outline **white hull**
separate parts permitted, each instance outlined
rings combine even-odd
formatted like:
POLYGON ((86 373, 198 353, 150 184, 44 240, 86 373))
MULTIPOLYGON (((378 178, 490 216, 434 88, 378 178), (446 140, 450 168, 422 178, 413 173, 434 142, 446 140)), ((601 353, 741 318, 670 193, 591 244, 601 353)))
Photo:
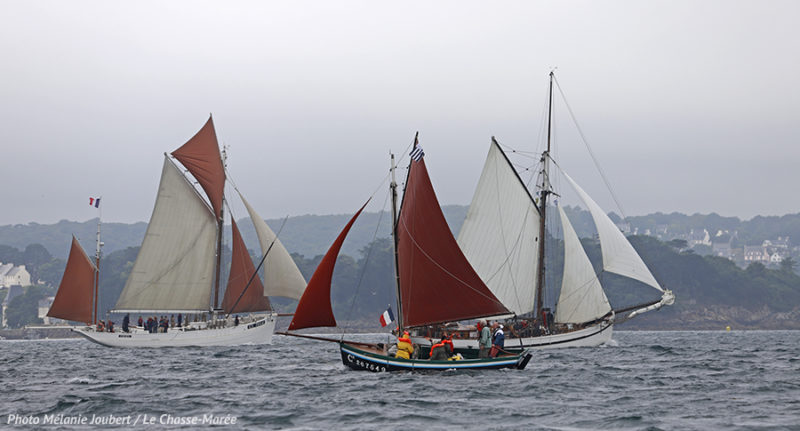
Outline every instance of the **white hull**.
POLYGON ((276 314, 269 314, 264 317, 248 323, 241 323, 240 325, 216 329, 202 329, 194 330, 172 329, 165 333, 150 333, 135 329, 128 333, 122 332, 97 332, 91 328, 84 327, 72 330, 93 342, 108 347, 163 347, 212 346, 234 346, 248 344, 271 344, 276 321, 276 314))
MULTIPOLYGON (((525 338, 521 339, 508 337, 505 339, 504 346, 508 349, 542 349, 576 347, 593 347, 601 345, 610 341, 612 337, 613 329, 613 322, 603 322, 582 329, 570 332, 557 334, 525 338)), ((452 340, 455 349, 478 349, 478 343, 477 339, 454 339, 452 340)), ((424 337, 412 337, 412 342, 425 346, 430 345, 432 340, 424 337)))

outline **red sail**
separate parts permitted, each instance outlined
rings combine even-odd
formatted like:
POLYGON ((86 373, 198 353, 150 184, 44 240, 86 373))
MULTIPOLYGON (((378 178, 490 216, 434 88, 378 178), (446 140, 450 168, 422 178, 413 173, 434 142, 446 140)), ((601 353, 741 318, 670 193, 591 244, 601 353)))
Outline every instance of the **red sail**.
POLYGON ((464 256, 451 232, 442 212, 428 175, 424 160, 420 159, 411 163, 397 227, 399 277, 403 319, 404 326, 418 326, 436 323, 456 321, 508 313, 508 311, 485 285, 464 256))
POLYGON ((271 310, 270 302, 264 294, 264 288, 261 280, 258 276, 252 277, 255 269, 236 223, 232 219, 232 258, 228 285, 223 299, 222 306, 226 313, 238 313, 271 310), (250 287, 246 287, 251 277, 250 287))
POLYGON ((366 205, 368 200, 349 221, 324 256, 311 278, 300 300, 288 329, 293 330, 314 327, 321 327, 326 326, 335 327, 337 324, 332 311, 330 294, 332 275, 341 246, 351 227, 366 205))
POLYGON ((46 316, 77 322, 92 323, 92 313, 95 267, 73 235, 70 252, 64 273, 52 306, 46 316))
POLYGON ((181 147, 170 153, 185 166, 198 181, 207 194, 217 218, 221 216, 225 177, 224 169, 219 150, 218 143, 211 116, 201 130, 181 147))

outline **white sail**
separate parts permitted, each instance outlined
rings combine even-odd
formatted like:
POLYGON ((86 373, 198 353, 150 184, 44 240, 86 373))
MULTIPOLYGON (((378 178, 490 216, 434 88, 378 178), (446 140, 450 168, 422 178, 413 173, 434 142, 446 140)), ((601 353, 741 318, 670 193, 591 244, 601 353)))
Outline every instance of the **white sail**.
POLYGON ((115 311, 143 312, 165 310, 209 310, 211 292, 214 281, 214 270, 216 235, 216 223, 211 209, 170 159, 166 155, 155 206, 140 250, 124 289, 115 307, 115 311))
POLYGON ((524 314, 534 310, 536 277, 538 265, 538 247, 539 213, 526 188, 497 143, 493 140, 477 187, 457 241, 465 256, 486 285, 507 309, 517 314, 524 314))
POLYGON ((564 172, 565 176, 587 206, 596 225, 601 245, 604 270, 634 279, 649 285, 658 290, 664 292, 639 255, 620 230, 591 197, 570 177, 564 172))
POLYGON ((555 323, 582 323, 592 321, 604 316, 611 311, 611 307, 589 259, 585 252, 575 231, 562 207, 558 206, 563 229, 565 255, 564 256, 564 272, 560 294, 557 305, 555 317, 555 323))
POLYGON ((306 282, 292 258, 275 234, 244 198, 240 192, 239 195, 247 210, 254 225, 261 247, 263 256, 272 243, 272 247, 264 263, 264 292, 266 296, 281 296, 299 300, 305 290, 306 282))

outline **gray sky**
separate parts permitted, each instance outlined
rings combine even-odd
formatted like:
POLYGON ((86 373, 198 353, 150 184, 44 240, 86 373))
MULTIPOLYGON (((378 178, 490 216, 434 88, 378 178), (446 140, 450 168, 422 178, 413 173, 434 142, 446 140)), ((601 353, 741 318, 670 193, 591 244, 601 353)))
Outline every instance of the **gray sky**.
MULTIPOLYGON (((152 210, 164 152, 173 151, 195 133, 213 112, 219 139, 229 146, 229 172, 252 204, 266 218, 305 214, 352 213, 378 187, 388 168, 388 151, 402 152, 419 129, 433 183, 443 204, 469 204, 492 135, 520 151, 539 149, 549 70, 553 67, 577 119, 629 216, 659 211, 712 212, 744 218, 798 212, 797 186, 800 182, 800 25, 799 1, 568 1, 482 2, 460 1, 387 3, 368 1, 201 2, 5 1, 0 2, 0 50, 3 59, 0 86, 0 127, 2 198, 0 224, 92 219, 88 196, 104 196, 103 220, 118 222, 147 221, 152 210)), ((610 211, 615 209, 561 105, 556 107, 558 156, 562 166, 610 211)))

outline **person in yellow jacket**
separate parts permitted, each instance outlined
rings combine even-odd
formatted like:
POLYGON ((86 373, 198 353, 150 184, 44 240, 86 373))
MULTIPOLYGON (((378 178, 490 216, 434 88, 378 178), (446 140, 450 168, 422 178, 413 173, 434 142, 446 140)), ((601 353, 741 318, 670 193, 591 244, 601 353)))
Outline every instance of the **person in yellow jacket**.
POLYGON ((394 357, 399 358, 410 359, 411 355, 414 350, 408 331, 404 331, 402 336, 398 337, 397 347, 397 351, 394 357))

